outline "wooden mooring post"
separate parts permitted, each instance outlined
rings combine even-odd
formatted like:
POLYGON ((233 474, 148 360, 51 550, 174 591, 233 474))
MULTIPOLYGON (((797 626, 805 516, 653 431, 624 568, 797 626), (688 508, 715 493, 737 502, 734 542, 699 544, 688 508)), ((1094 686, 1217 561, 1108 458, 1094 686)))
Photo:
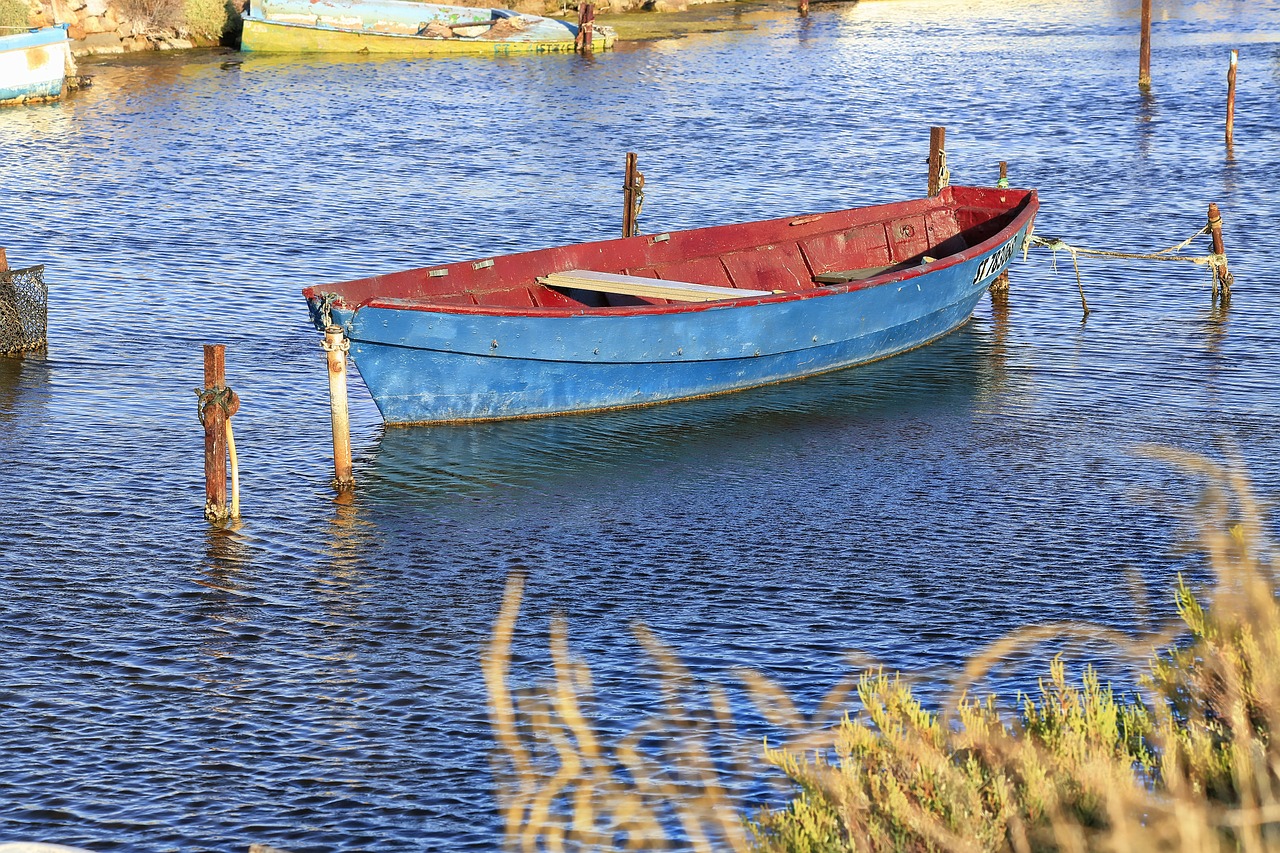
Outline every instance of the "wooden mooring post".
POLYGON ((1141 27, 1139 59, 1139 87, 1144 90, 1151 86, 1150 66, 1151 62, 1151 31, 1152 15, 1151 0, 1141 0, 1141 27))
POLYGON ((1228 85, 1226 115, 1225 140, 1226 146, 1230 149, 1233 145, 1233 132, 1235 108, 1235 98, 1238 58, 1239 50, 1232 49, 1227 79, 1228 85))
POLYGON ((945 141, 946 127, 935 126, 930 129, 930 142, 928 162, 928 196, 932 197, 938 195, 942 188, 949 184, 949 172, 946 164, 945 141))
POLYGON ((595 7, 593 3, 582 3, 579 7, 578 32, 575 38, 575 48, 579 53, 588 54, 593 53, 594 24, 595 16, 595 7))
POLYGON ((809 0, 799 0, 799 15, 802 17, 807 17, 809 13, 809 0))
POLYGON ((626 163, 623 190, 624 194, 623 237, 629 237, 636 236, 639 232, 638 220, 643 204, 644 195, 643 190, 645 180, 643 173, 638 170, 638 158, 636 153, 628 152, 626 156, 626 163))
MULTIPOLYGON (((1007 300, 1009 288, 1009 274, 1007 268, 993 280, 988 289, 994 303, 1007 300)), ((999 176, 995 186, 1000 189, 1007 189, 1009 185, 1007 165, 1007 161, 999 161, 999 176)))
POLYGON ((1208 207, 1208 224, 1211 236, 1213 252, 1220 259, 1213 264, 1214 281, 1213 290, 1213 296, 1221 295, 1224 300, 1229 300, 1233 278, 1227 266, 1224 244, 1222 234, 1222 219, 1217 203, 1210 203, 1208 207))
POLYGON ((4 247, 0 247, 0 272, 8 271, 8 266, 6 249, 4 247))
POLYGON ((349 344, 340 326, 334 325, 327 327, 322 345, 327 355, 335 472, 334 486, 341 492, 354 486, 347 387, 346 355, 349 350, 349 344))
POLYGON ((239 517, 238 472, 230 430, 230 419, 239 409, 239 398, 225 383, 225 345, 203 345, 204 387, 196 390, 198 398, 198 417, 204 428, 204 461, 206 494, 205 515, 210 522, 218 523, 239 517), (229 508, 227 486, 228 474, 227 459, 229 451, 231 455, 232 500, 229 508))

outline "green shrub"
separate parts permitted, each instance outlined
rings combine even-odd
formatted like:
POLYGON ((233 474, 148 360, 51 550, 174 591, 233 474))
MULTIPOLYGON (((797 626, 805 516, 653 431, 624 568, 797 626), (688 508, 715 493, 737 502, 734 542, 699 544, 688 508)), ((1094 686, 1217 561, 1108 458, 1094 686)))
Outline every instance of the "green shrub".
POLYGON ((30 9, 25 0, 0 0, 0 27, 26 27, 30 25, 30 9))
POLYGON ((220 40, 228 30, 230 22, 226 0, 183 0, 183 20, 185 29, 192 35, 200 39, 211 40, 220 40))

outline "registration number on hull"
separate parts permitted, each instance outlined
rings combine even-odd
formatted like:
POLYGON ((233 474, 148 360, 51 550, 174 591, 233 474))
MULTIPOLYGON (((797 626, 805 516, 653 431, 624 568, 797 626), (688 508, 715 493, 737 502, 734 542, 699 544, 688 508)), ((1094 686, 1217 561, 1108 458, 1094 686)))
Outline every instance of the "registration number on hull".
POLYGON ((1012 258, 1016 237, 1010 239, 997 250, 981 262, 975 272, 973 281, 975 285, 984 279, 995 275, 1012 258))

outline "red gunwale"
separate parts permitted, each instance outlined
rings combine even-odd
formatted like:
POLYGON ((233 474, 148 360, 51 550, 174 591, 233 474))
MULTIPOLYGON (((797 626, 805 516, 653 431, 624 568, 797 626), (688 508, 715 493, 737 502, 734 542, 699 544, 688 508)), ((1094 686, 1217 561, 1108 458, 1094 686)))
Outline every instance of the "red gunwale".
MULTIPOLYGON (((823 213, 670 232, 665 240, 654 242, 656 234, 570 245, 417 269, 303 289, 307 300, 319 301, 324 293, 337 293, 337 305, 350 311, 366 307, 466 315, 561 317, 672 314, 794 301, 884 286, 954 266, 994 250, 1035 217, 1036 191, 969 187, 947 187, 938 197, 823 213), (473 298, 519 293, 526 288, 531 302, 537 292, 551 290, 535 282, 538 276, 580 267, 609 272, 648 271, 654 268, 794 243, 811 276, 818 274, 801 248, 803 241, 879 224, 887 227, 905 217, 924 218, 927 232, 936 230, 928 215, 941 222, 949 211, 956 218, 962 213, 988 216, 948 233, 946 227, 927 241, 932 250, 963 233, 983 228, 983 223, 1008 218, 1000 228, 975 244, 944 255, 926 265, 901 268, 847 284, 817 285, 767 296, 690 303, 588 306, 506 305, 473 305, 434 301, 466 294, 473 298)), ((852 253, 843 259, 854 269, 859 258, 852 253)), ((891 235, 885 248, 892 255, 894 248, 891 235)))

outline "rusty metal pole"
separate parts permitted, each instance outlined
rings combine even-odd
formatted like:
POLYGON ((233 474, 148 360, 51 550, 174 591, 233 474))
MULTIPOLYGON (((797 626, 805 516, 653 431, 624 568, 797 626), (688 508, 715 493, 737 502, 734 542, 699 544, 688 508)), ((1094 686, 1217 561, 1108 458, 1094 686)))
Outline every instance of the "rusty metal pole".
POLYGON ((623 237, 630 237, 639 234, 638 219, 643 198, 644 175, 638 169, 638 158, 636 153, 628 152, 626 156, 626 164, 624 180, 624 202, 623 237))
POLYGON ((1233 147, 1233 131, 1235 107, 1235 98, 1238 56, 1239 50, 1232 49, 1228 75, 1228 87, 1226 117, 1225 144, 1229 148, 1233 147))
POLYGON ((350 347, 340 326, 329 326, 325 333, 325 339, 322 345, 327 355, 334 454, 335 485, 340 491, 354 487, 347 388, 346 354, 350 347))
POLYGON ((579 7, 578 32, 575 38, 575 48, 579 53, 590 54, 593 50, 595 8, 593 3, 582 3, 579 7))
POLYGON ((211 522, 225 521, 228 517, 227 501, 226 432, 226 410, 215 399, 225 388, 225 347, 221 345, 204 345, 204 392, 201 396, 200 411, 205 430, 204 445, 204 460, 206 493, 205 516, 211 522), (214 395, 214 402, 209 402, 209 395, 214 395))
POLYGON ((1150 65, 1151 61, 1151 29, 1152 17, 1151 0, 1141 0, 1141 25, 1139 71, 1139 88, 1144 89, 1150 88, 1151 83, 1150 65))
POLYGON ((938 195, 944 185, 941 180, 943 171, 945 167, 945 127, 935 126, 930 129, 930 143, 928 163, 928 196, 932 197, 938 195))
POLYGON ((1214 277, 1214 296, 1221 292, 1223 299, 1229 299, 1233 277, 1227 266, 1222 233, 1222 221, 1217 203, 1210 203, 1208 207, 1208 221, 1214 254, 1220 256, 1220 260, 1213 265, 1214 277))

